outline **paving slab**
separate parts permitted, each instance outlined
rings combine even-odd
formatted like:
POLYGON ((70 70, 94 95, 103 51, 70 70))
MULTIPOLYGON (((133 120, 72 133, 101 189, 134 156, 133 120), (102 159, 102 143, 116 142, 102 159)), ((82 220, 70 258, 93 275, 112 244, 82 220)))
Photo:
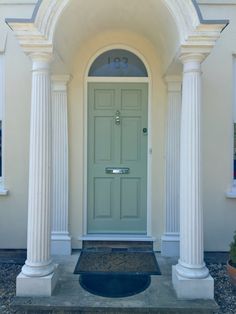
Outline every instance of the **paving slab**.
POLYGON ((151 276, 151 284, 146 290, 133 296, 122 298, 107 298, 94 295, 84 290, 79 283, 79 275, 73 274, 74 269, 80 253, 76 251, 73 255, 65 257, 54 257, 55 263, 60 264, 58 268, 60 277, 52 297, 16 297, 13 304, 18 313, 30 313, 34 314, 47 313, 67 314, 74 313, 121 313, 125 314, 132 313, 169 313, 173 314, 188 313, 194 314, 201 313, 213 313, 218 310, 218 306, 214 300, 181 300, 177 299, 171 280, 171 266, 177 263, 177 259, 173 258, 164 258, 157 254, 156 255, 162 274, 161 276, 151 276))

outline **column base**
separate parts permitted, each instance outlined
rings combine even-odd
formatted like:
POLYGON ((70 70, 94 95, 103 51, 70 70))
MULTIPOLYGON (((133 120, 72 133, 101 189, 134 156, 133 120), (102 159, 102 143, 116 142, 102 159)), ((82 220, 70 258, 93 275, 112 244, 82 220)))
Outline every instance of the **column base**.
POLYGON ((164 234, 161 238, 161 255, 167 257, 174 257, 179 256, 180 246, 179 234, 177 233, 171 234, 171 233, 169 234, 164 234))
POLYGON ((55 272, 47 276, 41 277, 31 277, 25 276, 22 272, 17 276, 16 281, 16 296, 24 297, 31 296, 51 296, 56 285, 58 278, 57 269, 57 265, 55 268, 55 272))
POLYGON ((214 299, 214 281, 213 279, 209 274, 206 278, 202 279, 191 279, 185 278, 181 276, 177 273, 176 266, 172 266, 172 282, 178 298, 181 299, 214 299))
POLYGON ((51 241, 51 254, 54 255, 71 255, 71 237, 67 236, 69 235, 61 234, 53 234, 52 232, 51 241))

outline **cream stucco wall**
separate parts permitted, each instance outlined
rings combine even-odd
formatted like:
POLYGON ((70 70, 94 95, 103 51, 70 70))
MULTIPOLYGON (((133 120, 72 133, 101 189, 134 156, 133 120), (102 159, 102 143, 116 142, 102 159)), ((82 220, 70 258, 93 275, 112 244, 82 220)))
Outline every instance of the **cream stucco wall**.
MULTIPOLYGON (((156 249, 160 248, 160 238, 164 230, 165 150, 165 141, 166 107, 167 100, 166 89, 163 78, 162 64, 159 58, 156 46, 142 35, 124 30, 109 30, 91 37, 80 46, 72 62, 71 79, 68 90, 69 150, 69 228, 72 238, 73 247, 79 247, 81 243, 78 239, 83 233, 84 210, 83 206, 84 196, 84 144, 85 128, 84 113, 86 109, 86 70, 89 63, 99 50, 113 45, 130 47, 143 55, 151 71, 150 94, 150 109, 152 160, 151 194, 152 198, 151 220, 152 234, 157 238, 156 249)), ((232 78, 232 55, 236 50, 236 5, 203 5, 201 6, 204 18, 230 19, 230 24, 224 31, 212 53, 203 63, 202 153, 204 228, 205 250, 223 251, 228 249, 228 244, 236 227, 236 199, 232 200, 225 198, 225 192, 230 187, 232 176, 232 97, 233 93, 232 78)), ((0 197, 0 248, 26 248, 28 170, 31 75, 31 63, 29 58, 23 54, 11 31, 4 23, 4 17, 30 17, 33 9, 33 0, 26 5, 7 5, 0 1, 0 32, 8 34, 5 53, 6 71, 5 148, 5 164, 6 186, 9 190, 9 195, 0 197)), ((54 72, 60 72, 61 68, 56 60, 53 66, 54 72)))
POLYGON ((5 151, 5 185, 9 192, 8 196, 0 196, 0 248, 22 248, 26 247, 27 209, 28 180, 29 130, 31 75, 30 71, 31 67, 30 61, 21 50, 11 30, 5 25, 5 17, 14 16, 27 18, 31 16, 34 5, 8 5, 0 3, 0 41, 4 41, 1 46, 5 48, 5 53, 3 50, 5 66, 5 128, 4 133, 5 145, 4 149, 5 151))
MULTIPOLYGON (((229 19, 230 23, 222 33, 221 37, 210 55, 203 64, 203 109, 202 113, 203 119, 203 139, 202 148, 203 170, 203 198, 204 218, 205 240, 205 248, 208 250, 228 250, 228 245, 232 238, 233 232, 236 228, 236 199, 228 199, 225 194, 230 188, 232 181, 233 135, 233 104, 233 91, 236 87, 236 82, 233 82, 233 55, 236 51, 236 2, 233 6, 231 1, 224 1, 225 5, 201 5, 203 17, 209 19, 229 19)), ((211 1, 204 1, 208 3, 211 1)))

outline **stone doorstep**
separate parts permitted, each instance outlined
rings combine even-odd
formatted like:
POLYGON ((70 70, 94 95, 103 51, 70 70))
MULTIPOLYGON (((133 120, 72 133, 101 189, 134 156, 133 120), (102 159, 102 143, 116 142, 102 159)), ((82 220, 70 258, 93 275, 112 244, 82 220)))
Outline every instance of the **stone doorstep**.
MULTIPOLYGON (((213 301, 206 302, 205 306, 201 304, 202 305, 191 307, 191 301, 185 301, 189 302, 189 306, 174 306, 168 305, 170 306, 151 307, 137 307, 133 306, 126 307, 123 303, 121 298, 119 306, 104 306, 102 300, 95 307, 89 306, 81 306, 75 305, 73 301, 69 299, 65 300, 61 299, 60 301, 54 300, 53 305, 48 302, 48 300, 38 300, 38 302, 29 298, 15 298, 13 305, 13 309, 14 308, 18 314, 47 314, 60 314, 81 313, 92 314, 96 313, 111 314, 131 314, 140 313, 145 314, 147 313, 164 314, 214 314, 219 309, 215 302, 213 301), (59 303, 65 303, 63 305, 59 303), (65 304, 68 303, 67 307, 65 304)), ((202 300, 198 300, 199 304, 203 301, 202 300)))
POLYGON ((172 309, 165 308, 159 309, 145 309, 135 308, 131 309, 121 308, 116 309, 112 308, 111 309, 105 308, 94 309, 88 308, 80 309, 82 308, 74 308, 69 310, 65 308, 59 308, 55 307, 50 309, 44 309, 40 307, 33 307, 33 309, 29 307, 28 308, 24 307, 25 308, 21 310, 20 311, 18 306, 17 314, 76 314, 92 314, 96 313, 109 314, 134 314, 138 313, 143 314, 151 314, 149 313, 158 314, 214 314, 217 309, 214 310, 210 309, 199 310, 185 309, 176 309, 178 308, 172 309))

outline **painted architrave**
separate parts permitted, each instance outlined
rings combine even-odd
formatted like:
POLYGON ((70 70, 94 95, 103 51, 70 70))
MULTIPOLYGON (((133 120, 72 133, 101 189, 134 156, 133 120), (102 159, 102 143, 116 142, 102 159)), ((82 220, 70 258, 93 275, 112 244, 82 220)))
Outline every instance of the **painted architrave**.
MULTIPOLYGON (((87 105, 88 101, 87 96, 87 91, 88 83, 95 82, 100 82, 107 83, 105 82, 122 83, 148 83, 148 124, 149 128, 148 137, 148 149, 147 172, 147 235, 122 235, 116 235, 115 239, 122 241, 126 240, 133 241, 152 241, 156 240, 155 237, 152 237, 152 214, 151 216, 152 202, 151 204, 152 197, 151 193, 152 189, 151 187, 152 163, 151 164, 152 157, 151 153, 152 149, 152 141, 151 136, 152 132, 151 121, 151 108, 152 104, 151 97, 152 92, 151 88, 152 84, 152 75, 149 64, 143 55, 137 50, 132 47, 125 45, 118 44, 120 45, 110 45, 98 50, 95 55, 92 56, 87 66, 85 73, 86 73, 85 78, 86 83, 84 93, 85 96, 84 101, 85 106, 84 111, 84 129, 86 130, 84 133, 84 169, 87 169, 87 146, 88 140, 87 131, 88 127, 87 123, 88 119, 87 111, 87 105), (88 77, 89 70, 92 64, 97 57, 101 54, 112 49, 122 49, 130 51, 141 59, 144 64, 146 68, 148 73, 148 77, 88 77)), ((83 236, 80 237, 79 240, 88 240, 92 238, 94 240, 105 240, 114 239, 114 234, 106 235, 89 235, 87 232, 87 171, 83 172, 84 183, 83 181, 84 188, 84 192, 83 217, 84 215, 83 224, 83 236)))

